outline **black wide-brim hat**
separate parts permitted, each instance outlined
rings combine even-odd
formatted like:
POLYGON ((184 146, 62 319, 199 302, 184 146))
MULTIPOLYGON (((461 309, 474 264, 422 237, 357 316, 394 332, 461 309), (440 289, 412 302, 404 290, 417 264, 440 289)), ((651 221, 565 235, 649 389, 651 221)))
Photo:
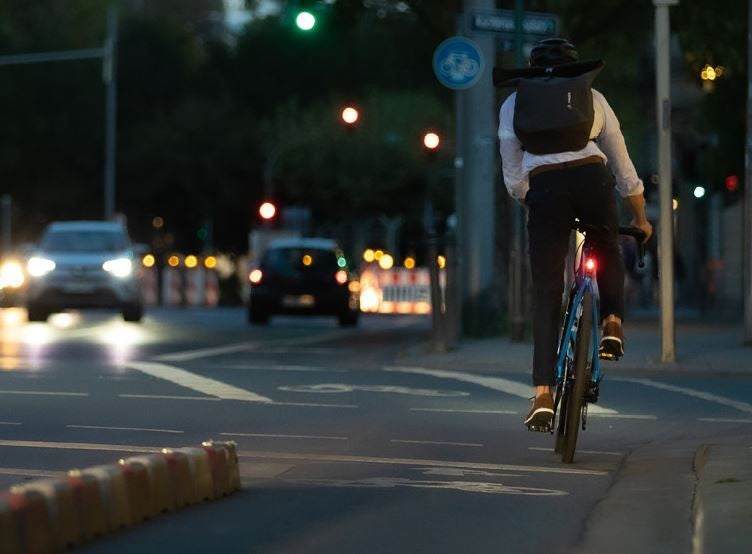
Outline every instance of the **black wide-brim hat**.
POLYGON ((602 60, 587 60, 549 66, 539 66, 511 69, 507 69, 496 67, 493 70, 493 82, 496 87, 516 87, 520 79, 524 79, 550 77, 577 77, 592 72, 599 72, 606 63, 602 60))

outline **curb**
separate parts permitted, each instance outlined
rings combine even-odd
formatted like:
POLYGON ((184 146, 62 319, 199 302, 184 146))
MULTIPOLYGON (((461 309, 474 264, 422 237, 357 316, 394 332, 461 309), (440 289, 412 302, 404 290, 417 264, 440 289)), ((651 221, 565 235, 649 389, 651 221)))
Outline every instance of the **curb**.
POLYGON ((142 455, 121 459, 116 464, 95 466, 83 469, 74 469, 56 478, 35 480, 0 492, 0 549, 5 554, 54 553, 141 523, 168 512, 205 501, 222 498, 240 489, 240 481, 236 442, 204 441, 201 446, 172 449, 164 448, 160 454, 142 455))
POLYGON ((752 522, 752 446, 748 443, 740 445, 726 445, 714 444, 705 446, 699 451, 695 461, 698 480, 694 505, 694 523, 693 552, 697 554, 708 552, 752 552, 752 535, 748 531, 752 522))

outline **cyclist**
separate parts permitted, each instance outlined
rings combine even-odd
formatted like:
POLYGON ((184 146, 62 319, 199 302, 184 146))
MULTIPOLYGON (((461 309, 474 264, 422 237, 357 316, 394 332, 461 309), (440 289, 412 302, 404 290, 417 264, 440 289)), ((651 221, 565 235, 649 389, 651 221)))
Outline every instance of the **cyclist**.
MULTIPOLYGON (((600 262, 599 266, 602 336, 599 348, 603 355, 615 359, 624 354, 622 327, 624 312, 624 266, 618 243, 618 214, 613 190, 614 185, 634 216, 630 224, 644 231, 647 239, 652 233, 652 227, 646 217, 643 185, 629 157, 617 117, 602 94, 592 89, 594 120, 587 145, 582 150, 536 155, 524 150, 514 131, 515 92, 500 105, 499 134, 504 182, 509 194, 527 208, 530 263, 534 296, 534 326, 533 383, 535 387, 533 406, 523 423, 529 427, 548 428, 553 415, 553 388, 566 255, 574 219, 607 229, 599 241, 600 262)), ((530 67, 548 67, 575 62, 580 58, 575 46, 564 38, 540 40, 533 48, 529 57, 530 67)))

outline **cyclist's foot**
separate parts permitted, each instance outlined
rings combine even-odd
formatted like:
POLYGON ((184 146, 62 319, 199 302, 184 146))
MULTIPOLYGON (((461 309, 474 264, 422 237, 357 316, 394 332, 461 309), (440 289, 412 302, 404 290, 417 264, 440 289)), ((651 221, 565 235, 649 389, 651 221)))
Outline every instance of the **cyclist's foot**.
POLYGON ((536 431, 549 432, 551 427, 551 423, 554 411, 553 408, 553 397, 551 393, 543 393, 535 398, 533 405, 528 415, 524 421, 524 425, 526 425, 530 431, 536 431))
POLYGON ((609 320, 603 325, 602 336, 600 343, 599 353, 599 357, 604 360, 611 360, 615 361, 624 355, 624 343, 621 322, 613 320, 609 320))

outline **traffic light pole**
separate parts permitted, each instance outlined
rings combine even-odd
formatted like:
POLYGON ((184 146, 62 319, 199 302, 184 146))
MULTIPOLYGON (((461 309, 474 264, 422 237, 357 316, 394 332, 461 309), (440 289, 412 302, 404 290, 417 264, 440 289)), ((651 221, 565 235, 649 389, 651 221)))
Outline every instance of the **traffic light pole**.
POLYGON ((743 256, 744 272, 744 343, 752 346, 752 0, 749 0, 748 19, 748 74, 746 128, 747 137, 746 146, 744 196, 743 242, 744 246, 743 256))
POLYGON ((659 189, 659 231, 658 235, 659 255, 659 266, 661 342, 661 361, 671 363, 676 361, 675 343, 673 245, 673 209, 671 151, 671 112, 670 89, 670 49, 669 6, 678 4, 678 0, 652 0, 655 7, 656 80, 657 86, 656 104, 658 143, 659 189))

